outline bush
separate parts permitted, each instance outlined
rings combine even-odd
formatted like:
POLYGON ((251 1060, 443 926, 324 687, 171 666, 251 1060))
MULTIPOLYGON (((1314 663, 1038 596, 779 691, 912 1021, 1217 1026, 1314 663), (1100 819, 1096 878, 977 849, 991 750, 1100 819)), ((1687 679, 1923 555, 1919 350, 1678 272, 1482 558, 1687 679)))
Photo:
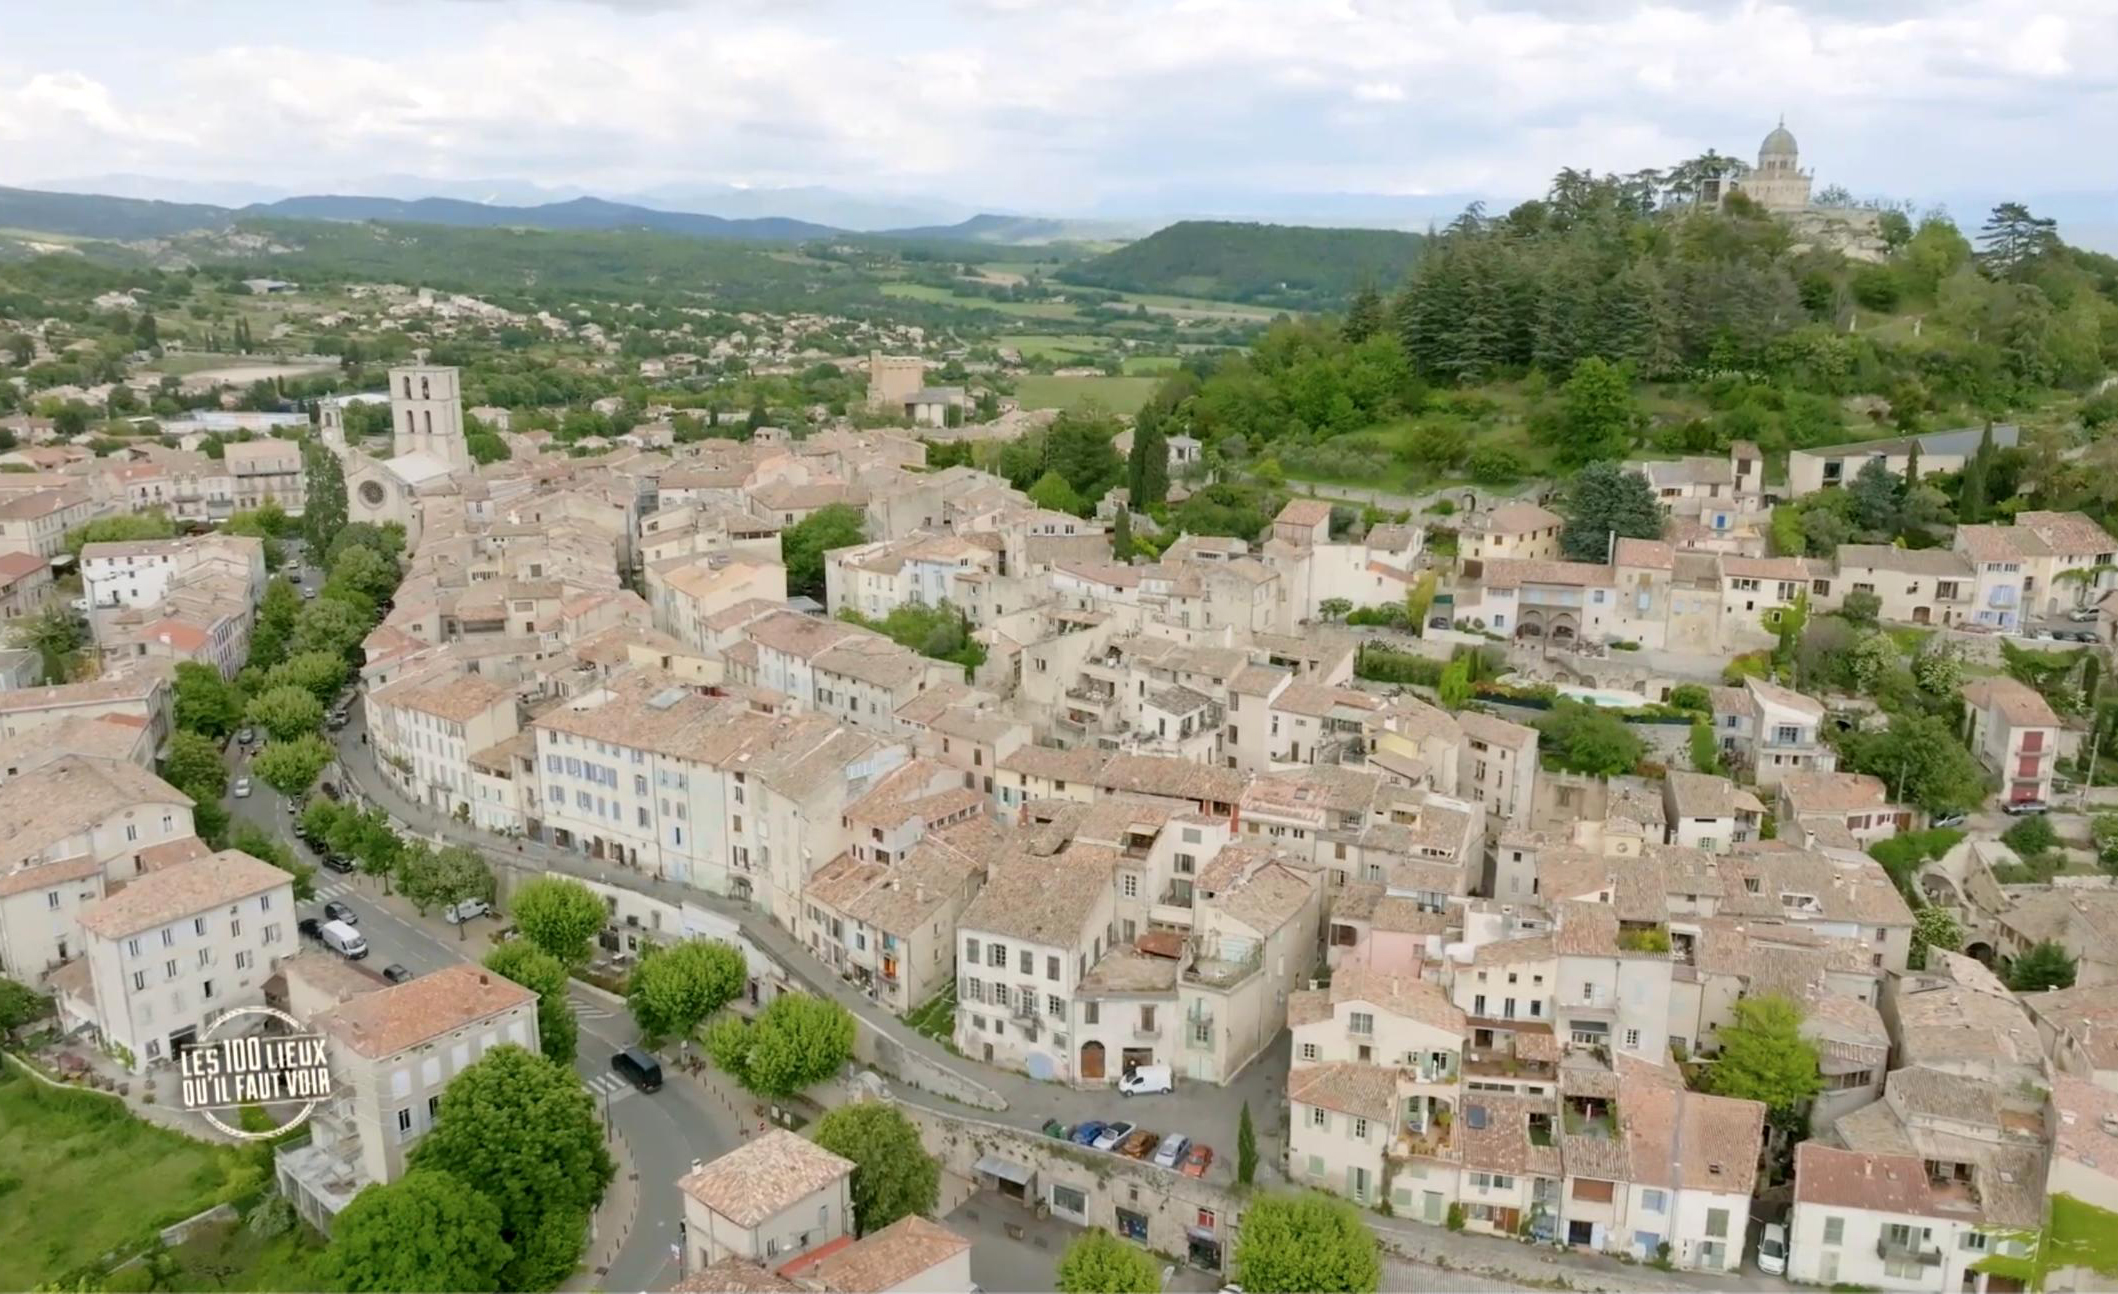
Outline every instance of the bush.
POLYGON ((2059 839, 2056 830, 2045 815, 2039 814, 2024 817, 2009 827, 2002 835, 2002 841, 2024 859, 2055 849, 2059 839))
POLYGON ((1430 687, 1438 686, 1445 666, 1444 662, 1370 643, 1363 646, 1357 659, 1355 673, 1360 677, 1376 681, 1414 684, 1430 687))

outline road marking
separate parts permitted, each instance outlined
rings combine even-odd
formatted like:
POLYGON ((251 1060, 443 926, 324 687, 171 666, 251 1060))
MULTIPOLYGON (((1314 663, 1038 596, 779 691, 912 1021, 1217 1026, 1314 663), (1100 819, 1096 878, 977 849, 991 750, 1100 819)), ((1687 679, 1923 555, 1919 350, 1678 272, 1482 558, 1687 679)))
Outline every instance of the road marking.
POLYGON ((569 998, 569 1006, 576 1018, 594 1020, 605 1020, 615 1018, 616 1013, 604 1007, 575 999, 569 998))
POLYGON ((584 1081, 592 1092, 610 1102, 615 1102, 628 1096, 636 1090, 625 1080, 613 1074, 604 1073, 585 1078, 584 1081))
POLYGON ((334 883, 316 889, 317 898, 328 900, 337 900, 356 893, 355 889, 350 885, 342 883, 334 883))

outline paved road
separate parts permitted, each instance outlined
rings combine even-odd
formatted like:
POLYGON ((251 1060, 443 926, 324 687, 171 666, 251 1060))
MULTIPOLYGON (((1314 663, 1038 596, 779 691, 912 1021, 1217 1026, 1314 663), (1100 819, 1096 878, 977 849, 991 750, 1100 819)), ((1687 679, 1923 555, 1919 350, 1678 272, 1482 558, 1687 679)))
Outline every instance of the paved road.
MULTIPOLYGON (((569 1000, 581 1030, 575 1066, 608 1122, 623 1138, 633 1157, 620 1171, 637 1174, 638 1209, 624 1244, 607 1268, 593 1273, 596 1289, 666 1289, 679 1278, 676 1252, 682 1212, 675 1184, 697 1161, 712 1159, 733 1148, 738 1140, 733 1115, 710 1104, 696 1084, 670 1080, 659 1092, 643 1095, 610 1071, 611 1055, 638 1040, 637 1028, 619 1005, 577 985, 569 1000)), ((379 880, 318 869, 316 901, 304 908, 305 915, 315 913, 325 901, 341 901, 354 911, 371 950, 367 965, 375 970, 398 964, 421 976, 483 953, 489 928, 461 932, 435 918, 421 918, 400 900, 383 898, 379 880)), ((293 817, 268 787, 249 798, 229 801, 234 813, 286 841, 303 859, 317 861, 292 834, 293 817)))

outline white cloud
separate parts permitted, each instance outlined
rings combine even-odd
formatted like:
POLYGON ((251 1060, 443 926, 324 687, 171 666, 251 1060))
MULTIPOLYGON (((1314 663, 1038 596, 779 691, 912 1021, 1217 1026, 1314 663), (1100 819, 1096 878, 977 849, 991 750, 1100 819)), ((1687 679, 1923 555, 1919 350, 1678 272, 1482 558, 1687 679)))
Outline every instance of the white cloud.
POLYGON ((86 13, 50 10, 0 73, 0 130, 11 179, 111 170, 308 184, 374 173, 521 178, 611 191, 681 179, 939 193, 964 201, 1075 210, 1123 194, 1319 191, 1533 193, 1562 164, 1617 171, 1667 163, 1710 147, 1745 153, 1783 111, 1821 177, 1867 192, 1927 193, 1978 177, 1999 186, 2109 184, 2111 175, 2085 177, 2077 140, 2107 138, 2118 125, 2118 104, 2101 70, 2118 61, 2118 8, 2103 0, 1796 0, 1151 0, 1044 5, 1018 0, 940 0, 870 8, 841 0, 701 5, 668 0, 422 5, 377 1, 335 7, 328 23, 174 23, 138 34, 127 66, 106 72, 111 42, 86 13))

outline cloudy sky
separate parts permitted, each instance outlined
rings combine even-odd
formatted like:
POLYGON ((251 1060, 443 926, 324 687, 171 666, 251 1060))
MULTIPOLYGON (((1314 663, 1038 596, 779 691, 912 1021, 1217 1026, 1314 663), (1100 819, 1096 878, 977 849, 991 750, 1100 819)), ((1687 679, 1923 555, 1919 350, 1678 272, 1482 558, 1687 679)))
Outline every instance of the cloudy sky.
POLYGON ((455 182, 509 177, 559 188, 633 194, 668 185, 824 186, 989 208, 1061 213, 1231 209, 1273 194, 1531 195, 1562 165, 1621 170, 1670 163, 1711 146, 1748 155, 1783 111, 1819 177, 1867 194, 1925 198, 1967 192, 2073 193, 2118 187, 2118 4, 2111 0, 864 0, 332 0, 331 4, 271 0, 0 0, 0 184, 127 173, 300 193, 392 174, 455 182))

